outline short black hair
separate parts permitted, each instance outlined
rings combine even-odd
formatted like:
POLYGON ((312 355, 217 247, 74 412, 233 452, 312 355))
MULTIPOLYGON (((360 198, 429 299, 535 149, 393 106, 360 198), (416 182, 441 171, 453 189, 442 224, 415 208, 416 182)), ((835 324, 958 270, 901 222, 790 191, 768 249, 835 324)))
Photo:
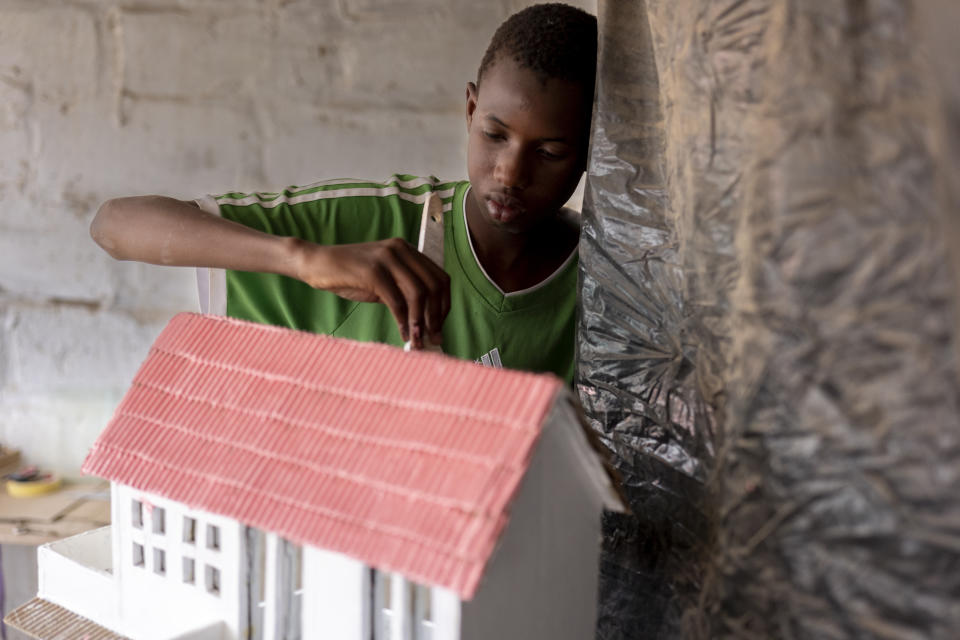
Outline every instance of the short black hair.
POLYGON ((533 71, 544 84, 549 79, 560 79, 574 82, 583 87, 586 99, 592 101, 595 82, 597 53, 597 18, 578 8, 560 3, 545 3, 531 6, 512 15, 497 29, 482 59, 477 76, 477 85, 481 83, 483 74, 501 57, 510 57, 521 67, 533 71))

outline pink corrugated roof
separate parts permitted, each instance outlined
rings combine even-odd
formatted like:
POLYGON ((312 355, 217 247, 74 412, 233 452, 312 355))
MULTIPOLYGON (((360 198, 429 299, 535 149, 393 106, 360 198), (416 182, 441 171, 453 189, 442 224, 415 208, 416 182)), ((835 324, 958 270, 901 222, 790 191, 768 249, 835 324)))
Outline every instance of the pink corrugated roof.
POLYGON ((467 600, 472 596, 507 518, 507 508, 525 472, 542 423, 562 383, 554 377, 483 367, 437 354, 405 353, 394 347, 349 341, 213 316, 180 313, 161 333, 112 419, 85 460, 83 471, 275 532, 296 543, 342 552, 382 569, 399 572, 416 581, 451 588, 467 600))

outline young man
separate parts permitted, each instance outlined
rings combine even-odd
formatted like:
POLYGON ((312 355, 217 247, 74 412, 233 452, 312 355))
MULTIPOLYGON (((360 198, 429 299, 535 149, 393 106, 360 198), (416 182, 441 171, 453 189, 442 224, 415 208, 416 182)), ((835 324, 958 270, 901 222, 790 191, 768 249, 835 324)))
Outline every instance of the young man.
POLYGON ((586 166, 596 60, 596 19, 565 4, 534 5, 512 16, 497 30, 480 65, 476 84, 467 83, 468 182, 447 182, 398 174, 383 183, 349 180, 287 188, 283 193, 229 194, 188 202, 151 195, 106 201, 91 225, 91 236, 116 259, 215 269, 211 290, 225 292, 222 310, 231 316, 350 338, 398 344, 409 338, 418 347, 426 340, 441 343, 445 353, 498 366, 554 373, 572 381, 577 272, 576 253, 579 229, 577 215, 561 207, 574 190, 586 166), (423 202, 428 192, 437 192, 445 203, 443 270, 416 250, 423 202))

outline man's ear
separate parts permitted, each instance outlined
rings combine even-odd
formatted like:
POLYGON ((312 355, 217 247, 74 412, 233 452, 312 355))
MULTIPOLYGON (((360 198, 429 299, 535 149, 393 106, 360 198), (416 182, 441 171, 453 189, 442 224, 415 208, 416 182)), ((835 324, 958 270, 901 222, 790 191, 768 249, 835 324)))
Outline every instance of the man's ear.
POLYGON ((475 83, 471 82, 468 82, 466 88, 466 119, 468 130, 471 124, 477 106, 478 96, 478 89, 475 83))

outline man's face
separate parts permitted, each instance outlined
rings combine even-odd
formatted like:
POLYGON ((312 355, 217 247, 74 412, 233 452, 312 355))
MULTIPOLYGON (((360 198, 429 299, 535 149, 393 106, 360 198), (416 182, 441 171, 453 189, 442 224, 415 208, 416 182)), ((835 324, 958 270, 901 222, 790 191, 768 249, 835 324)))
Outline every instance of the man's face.
POLYGON ((471 194, 483 222, 510 233, 526 233, 557 212, 573 192, 584 170, 589 129, 589 116, 581 87, 572 82, 550 78, 544 85, 532 71, 518 66, 511 58, 501 58, 485 71, 479 90, 472 82, 467 86, 468 174, 472 185, 471 194))

